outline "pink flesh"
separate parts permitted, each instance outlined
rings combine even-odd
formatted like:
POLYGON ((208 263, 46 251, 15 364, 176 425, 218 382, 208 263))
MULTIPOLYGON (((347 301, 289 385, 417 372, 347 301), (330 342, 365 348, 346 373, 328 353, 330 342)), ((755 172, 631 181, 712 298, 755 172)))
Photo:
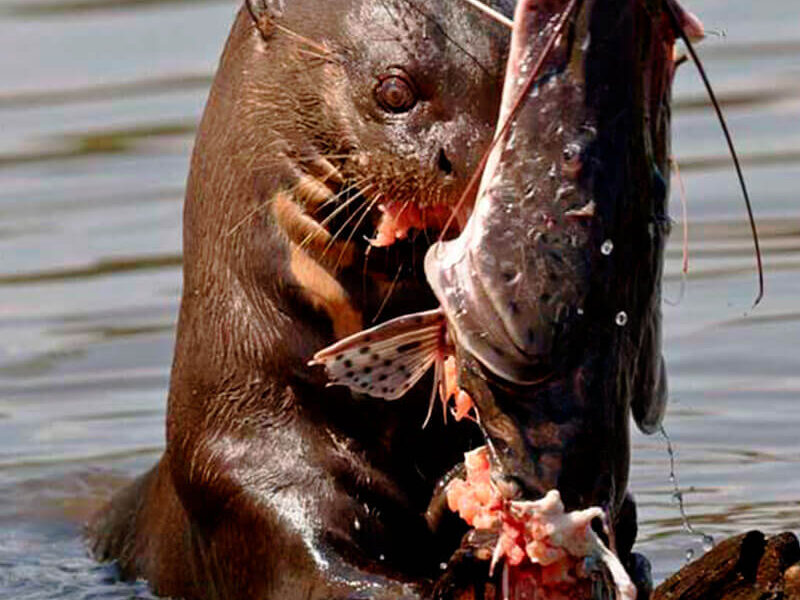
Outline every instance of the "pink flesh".
POLYGON ((391 201, 378 207, 382 214, 376 232, 375 237, 368 242, 375 247, 389 247, 398 240, 406 239, 412 229, 420 230, 429 229, 441 230, 451 213, 451 207, 444 205, 439 205, 422 208, 410 201, 403 202, 397 201, 391 201))
POLYGON ((446 490, 449 509, 456 512, 471 526, 479 530, 495 530, 500 534, 493 552, 490 575, 497 563, 504 561, 514 584, 535 589, 542 600, 585 597, 585 585, 588 581, 583 558, 597 554, 609 567, 617 585, 618 599, 633 600, 637 592, 619 563, 602 544, 591 528, 591 521, 603 515, 599 507, 566 513, 558 491, 552 490, 543 498, 535 502, 506 500, 491 479, 491 462, 487 448, 483 447, 465 454, 466 480, 455 478, 446 490))
MULTIPOLYGON (((368 242, 375 247, 389 247, 398 240, 406 239, 412 229, 420 230, 429 229, 441 232, 455 209, 448 205, 443 204, 421 207, 411 201, 402 201, 392 200, 378 207, 382 214, 376 230, 375 238, 368 242)), ((450 227, 457 233, 463 228, 472 210, 472 206, 463 206, 455 216, 457 227, 450 227)))
POLYGON ((454 356, 449 356, 444 363, 444 372, 443 377, 444 381, 442 402, 446 405, 452 396, 454 399, 454 408, 452 411, 453 416, 457 422, 468 416, 474 407, 474 403, 468 393, 457 386, 457 364, 454 356))

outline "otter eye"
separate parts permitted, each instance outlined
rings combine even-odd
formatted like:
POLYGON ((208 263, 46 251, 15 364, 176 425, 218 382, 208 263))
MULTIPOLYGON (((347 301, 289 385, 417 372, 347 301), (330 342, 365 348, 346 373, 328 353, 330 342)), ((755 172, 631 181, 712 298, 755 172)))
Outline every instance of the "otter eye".
POLYGON ((414 85, 405 73, 397 72, 384 75, 379 81, 375 89, 375 96, 378 103, 384 110, 394 113, 402 113, 407 112, 413 108, 417 101, 417 92, 414 85))

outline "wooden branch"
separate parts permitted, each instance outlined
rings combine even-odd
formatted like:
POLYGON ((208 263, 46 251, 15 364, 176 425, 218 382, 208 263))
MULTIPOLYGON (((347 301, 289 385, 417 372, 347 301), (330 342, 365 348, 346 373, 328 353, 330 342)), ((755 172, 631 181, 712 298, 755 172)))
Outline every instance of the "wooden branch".
POLYGON ((755 530, 723 541, 702 557, 686 566, 669 578, 655 590, 652 600, 800 600, 800 546, 795 534, 785 533, 766 539, 763 533, 755 530))

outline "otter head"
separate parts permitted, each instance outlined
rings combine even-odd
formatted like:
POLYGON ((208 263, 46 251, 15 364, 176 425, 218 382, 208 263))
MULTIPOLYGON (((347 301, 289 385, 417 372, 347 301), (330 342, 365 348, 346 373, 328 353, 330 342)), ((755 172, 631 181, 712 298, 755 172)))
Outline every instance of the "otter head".
MULTIPOLYGON (((197 140, 188 187, 184 231, 185 271, 184 318, 211 312, 229 321, 225 334, 231 347, 250 345, 258 360, 271 360, 271 348, 280 343, 283 355, 303 360, 331 339, 356 331, 374 320, 436 303, 424 283, 421 262, 425 250, 454 209, 491 138, 498 107, 509 30, 463 2, 426 3, 409 0, 334 0, 321 5, 309 0, 249 1, 239 14, 220 65, 197 140), (254 328, 264 341, 248 345, 254 328), (296 320, 294 328, 276 327, 276 322, 296 320)), ((499 0, 494 5, 509 16, 514 2, 499 0)))

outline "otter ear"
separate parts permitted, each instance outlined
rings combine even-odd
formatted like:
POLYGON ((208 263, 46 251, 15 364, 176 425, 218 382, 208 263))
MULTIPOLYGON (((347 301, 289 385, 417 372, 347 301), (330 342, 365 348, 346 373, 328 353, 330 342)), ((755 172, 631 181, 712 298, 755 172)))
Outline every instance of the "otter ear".
POLYGON ((258 23, 265 19, 273 19, 281 17, 285 9, 286 0, 245 0, 247 8, 255 22, 258 23))

